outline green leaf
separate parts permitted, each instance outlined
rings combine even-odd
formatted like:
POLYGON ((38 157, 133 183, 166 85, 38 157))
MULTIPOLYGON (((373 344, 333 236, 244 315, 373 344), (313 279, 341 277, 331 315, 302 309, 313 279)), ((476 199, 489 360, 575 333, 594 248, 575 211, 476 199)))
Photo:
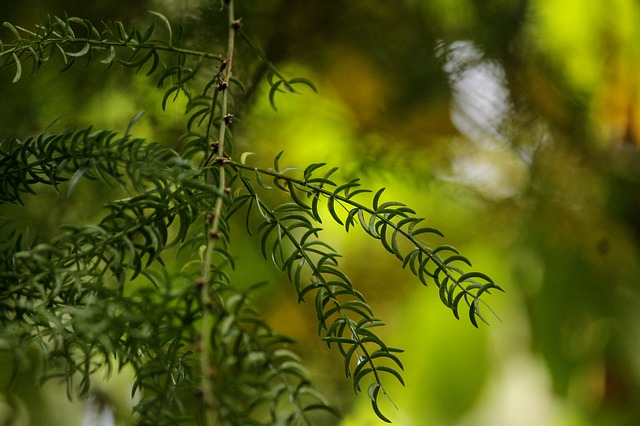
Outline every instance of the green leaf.
POLYGON ((399 248, 398 240, 398 236, 400 232, 396 227, 393 232, 391 238, 391 245, 394 253, 399 260, 402 261, 404 260, 399 248))
POLYGON ((132 128, 143 116, 144 115, 144 111, 140 111, 130 120, 125 131, 125 136, 129 135, 132 128))
POLYGON ((279 80, 271 86, 269 93, 269 101, 271 106, 273 110, 277 112, 278 111, 275 102, 275 95, 276 91, 282 91, 278 88, 283 82, 284 84, 284 80, 279 80))
POLYGON ((339 336, 327 336, 322 338, 323 341, 330 343, 350 344, 354 344, 357 342, 351 338, 347 338, 339 336))
POLYGON ((114 46, 109 46, 109 54, 106 58, 101 60, 100 62, 108 65, 112 63, 114 60, 116 56, 116 52, 114 46))
POLYGON ((159 63, 160 59, 160 57, 157 51, 153 50, 153 53, 152 58, 153 58, 151 67, 149 69, 145 75, 148 76, 150 76, 156 69, 159 63))
POLYGON ((338 418, 342 418, 342 416, 340 412, 335 408, 331 406, 324 404, 312 404, 304 407, 303 410, 305 412, 315 410, 319 410, 326 411, 332 415, 338 418))
POLYGON ((155 22, 152 22, 149 26, 141 36, 138 36, 138 40, 140 44, 145 43, 150 37, 155 29, 155 22))
POLYGON ((382 414, 378 406, 378 394, 381 388, 381 385, 377 383, 374 383, 369 386, 368 391, 368 395, 372 402, 372 406, 374 411, 378 418, 387 423, 392 423, 389 419, 382 414))
POLYGON ((373 368, 369 367, 362 367, 368 364, 365 358, 359 361, 353 374, 353 389, 355 393, 358 393, 360 389, 360 381, 367 375, 373 373, 373 368))
POLYGON ((441 237, 445 237, 443 233, 437 229, 432 227, 424 227, 417 229, 410 232, 411 236, 416 236, 420 234, 427 233, 432 233, 437 235, 441 237))
POLYGON ((287 185, 288 191, 291 197, 296 204, 306 210, 311 210, 311 207, 306 204, 300 197, 297 192, 296 188, 293 183, 290 182, 292 181, 287 181, 287 185))
POLYGON ((67 193, 67 197, 70 198, 74 189, 76 185, 83 176, 88 171, 88 167, 83 167, 77 169, 69 181, 68 189, 67 193))
POLYGON ((67 55, 73 57, 80 57, 85 55, 89 52, 90 48, 90 44, 89 43, 85 43, 85 44, 81 50, 77 52, 66 52, 67 55))
POLYGON ((311 207, 313 216, 315 220, 319 223, 323 223, 321 217, 319 213, 318 206, 320 198, 320 197, 319 193, 315 193, 312 197, 312 203, 311 207))
POLYGON ((169 21, 166 16, 158 12, 152 11, 150 9, 149 13, 161 19, 167 29, 169 37, 169 46, 172 46, 172 41, 173 37, 171 25, 169 21))
POLYGON ((128 35, 125 30, 124 27, 123 23, 120 21, 116 21, 115 23, 116 31, 122 42, 126 42, 130 41, 133 35, 128 35))
MULTIPOLYGON (((473 300, 469 305, 469 316, 470 320, 474 327, 478 328, 478 325, 476 317, 479 313, 478 307, 478 303, 479 303, 478 299, 473 299, 473 300)), ((480 317, 484 322, 484 317, 483 319, 481 315, 480 317)))
POLYGON ((382 194, 385 190, 386 188, 382 187, 384 188, 379 189, 374 196, 372 203, 373 207, 373 210, 376 211, 378 210, 378 205, 380 198, 382 194))
POLYGON ((279 162, 280 158, 284 153, 284 151, 281 151, 275 156, 274 161, 274 170, 277 172, 279 172, 279 162))
POLYGON ((368 193, 373 191, 366 189, 358 189, 352 192, 348 191, 347 192, 347 198, 351 199, 352 198, 357 195, 363 193, 368 193))
POLYGON ((3 26, 10 30, 14 35, 17 41, 19 41, 22 39, 18 30, 16 26, 9 22, 5 22, 7 21, 3 22, 3 26))
POLYGON ((305 181, 306 180, 307 180, 311 177, 313 172, 318 169, 326 165, 326 163, 314 163, 306 167, 303 173, 305 181))
POLYGON ((163 97, 161 105, 164 112, 165 109, 166 111, 166 104, 169 97, 175 92, 174 99, 173 98, 174 102, 177 98, 180 92, 180 86, 172 86, 171 88, 166 91, 163 97))
POLYGON ((246 92, 246 88, 244 84, 241 80, 237 78, 232 76, 229 80, 230 83, 234 83, 239 88, 242 93, 244 93, 246 92))
POLYGON ((384 350, 380 349, 373 352, 370 356, 371 359, 384 358, 390 359, 396 363, 401 370, 405 370, 403 364, 399 358, 391 352, 403 352, 400 349, 388 348, 388 350, 384 350))
POLYGON ((404 380, 399 372, 387 366, 378 366, 377 369, 379 371, 383 371, 388 373, 394 376, 402 385, 402 386, 406 386, 404 380))
POLYGON ((359 209, 355 208, 350 210, 344 224, 345 228, 345 231, 348 232, 350 227, 355 226, 355 216, 359 213, 359 209))
POLYGON ((335 198, 330 196, 327 203, 327 207, 331 216, 338 224, 343 225, 342 221, 338 215, 335 209, 335 198))
POLYGON ((135 59, 139 51, 134 52, 129 58, 129 60, 118 60, 122 65, 128 67, 138 67, 138 71, 153 55, 155 50, 148 50, 147 52, 137 59, 135 59))
POLYGON ((255 170, 256 180, 261 187, 267 190, 271 190, 274 188, 273 187, 267 184, 262 178, 261 173, 260 174, 257 168, 255 170))
POLYGON ((375 215, 371 216, 368 222, 365 217, 365 213, 364 209, 358 209, 358 219, 362 228, 371 236, 376 239, 381 239, 381 237, 379 229, 385 222, 375 215))
MULTIPOLYGON (((191 80, 196 76, 200 69, 203 63, 203 58, 199 56, 198 60, 192 69, 189 69, 188 72, 183 73, 185 74, 174 84, 179 86, 191 80)), ((157 56, 157 53, 154 49, 153 51, 157 56)))
POLYGON ((493 284, 492 288, 497 288, 501 290, 503 290, 498 286, 496 286, 491 278, 487 275, 483 273, 479 272, 470 272, 462 275, 458 278, 458 282, 462 283, 466 281, 469 281, 475 278, 479 278, 487 282, 488 283, 493 284))
POLYGON ((464 256, 459 254, 448 256, 444 262, 444 263, 448 265, 451 263, 458 262, 462 262, 468 265, 468 266, 472 266, 472 265, 469 259, 464 256))
POLYGON ((11 52, 16 66, 16 72, 12 81, 12 83, 16 83, 20 80, 22 73, 22 68, 21 63, 18 57, 15 53, 11 52))
POLYGON ((417 248, 416 248, 407 254, 406 254, 402 264, 402 268, 405 269, 408 263, 410 265, 410 269, 415 276, 417 274, 417 270, 415 268, 415 261, 420 252, 421 251, 417 248))
POLYGON ((389 201, 382 204, 375 209, 376 213, 384 213, 393 212, 397 210, 395 209, 391 209, 391 207, 395 207, 398 206, 403 207, 407 205, 403 203, 395 201, 389 201))
POLYGON ((318 92, 316 87, 314 86, 312 82, 305 78, 297 77, 299 78, 293 78, 287 81, 287 84, 290 86, 297 84, 302 84, 310 88, 315 92, 317 93, 318 92))
POLYGON ((344 192, 347 193, 351 188, 360 186, 359 179, 355 178, 344 184, 339 186, 334 190, 333 195, 335 196, 339 196, 340 192, 344 192))

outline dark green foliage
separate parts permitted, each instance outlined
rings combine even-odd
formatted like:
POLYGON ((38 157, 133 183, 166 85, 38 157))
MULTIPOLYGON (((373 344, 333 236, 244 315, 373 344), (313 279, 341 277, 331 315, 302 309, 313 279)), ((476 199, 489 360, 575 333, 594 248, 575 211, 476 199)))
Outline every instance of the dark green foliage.
POLYGON ((184 31, 179 26, 177 34, 173 35, 172 28, 165 16, 156 12, 150 12, 165 25, 167 36, 165 40, 154 39, 155 23, 143 30, 133 28, 126 30, 122 22, 106 23, 101 28, 97 28, 88 20, 75 17, 50 17, 34 31, 6 22, 2 23, 14 36, 14 41, 0 46, 1 67, 15 66, 14 83, 20 80, 24 71, 23 63, 30 61, 32 74, 59 54, 64 62, 63 71, 74 65, 79 58, 85 58, 87 63, 94 61, 94 54, 100 63, 110 67, 115 63, 134 68, 139 71, 145 68, 147 76, 155 72, 158 66, 162 65, 165 70, 158 83, 160 87, 168 77, 174 77, 173 82, 179 86, 193 78, 199 66, 192 69, 184 69, 185 56, 193 56, 203 59, 221 60, 221 55, 194 51, 178 47, 184 31), (177 65, 173 67, 166 65, 161 56, 165 52, 175 54, 177 65), (127 52, 126 56, 118 56, 121 49, 127 52))
MULTIPOLYGON (((156 85, 164 90, 162 106, 182 93, 188 100, 181 152, 131 136, 132 126, 122 136, 110 130, 81 129, 5 141, 0 146, 0 203, 32 203, 45 185, 70 195, 82 179, 96 180, 121 189, 127 197, 106 202, 103 218, 95 225, 67 225, 50 242, 32 243, 16 231, 5 234, 0 242, 0 340, 17 355, 36 342, 47 365, 41 378, 63 377, 69 394, 87 395, 93 371, 130 365, 135 371, 134 391, 142 396, 135 410, 139 424, 176 424, 198 420, 219 424, 312 424, 316 412, 339 415, 312 386, 299 358, 288 349, 289 339, 275 333, 250 304, 250 290, 230 280, 227 268, 234 268, 233 238, 246 238, 231 234, 228 219, 243 214, 247 233, 253 235, 263 254, 293 284, 299 301, 314 300, 320 338, 344 357, 344 372, 357 393, 365 386, 377 416, 388 421, 378 407, 380 392, 388 397, 383 384, 390 378, 403 384, 401 350, 387 345, 374 331, 383 324, 338 264, 340 256, 321 235, 321 220, 330 218, 348 230, 359 226, 410 270, 423 284, 436 283, 442 302, 457 316, 465 308, 472 324, 477 326, 483 294, 499 287, 485 274, 463 270, 472 263, 449 245, 430 247, 423 237, 443 237, 438 229, 422 225, 423 219, 402 202, 382 200, 383 188, 367 202, 361 201, 367 192, 356 179, 340 184, 333 176, 337 169, 316 162, 294 176, 295 168, 279 169, 279 154, 269 170, 234 160, 229 129, 234 116, 226 112, 235 94, 244 90, 242 83, 227 72, 230 65, 222 56, 178 47, 183 30, 175 31, 164 15, 152 12, 164 29, 164 39, 156 39, 154 23, 144 30, 126 29, 120 22, 106 23, 101 30, 82 18, 50 18, 34 32, 5 22, 15 40, 0 45, 0 67, 15 67, 14 82, 22 77, 25 62, 30 60, 33 73, 59 53, 66 69, 82 57, 111 66, 118 63, 149 75, 160 73, 156 85), (261 194, 276 189, 290 200, 273 206, 261 194), (196 78, 201 69, 213 77, 205 80, 196 78), (214 131, 220 131, 223 139, 215 141, 214 131)), ((291 92, 301 85, 317 90, 307 79, 283 77, 271 64, 269 100, 275 110, 275 92, 291 92)), ((231 17, 230 34, 237 30, 262 62, 266 58, 231 17)))

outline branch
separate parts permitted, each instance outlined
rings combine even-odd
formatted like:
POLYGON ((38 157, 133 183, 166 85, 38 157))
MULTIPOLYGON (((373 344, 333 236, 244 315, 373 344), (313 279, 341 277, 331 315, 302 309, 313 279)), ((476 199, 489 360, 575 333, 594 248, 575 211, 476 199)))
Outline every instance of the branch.
POLYGON ((386 419, 378 409, 377 393, 381 390, 390 399, 383 385, 382 372, 391 374, 403 384, 404 382, 398 369, 403 370, 402 364, 394 353, 401 351, 387 346, 371 329, 384 324, 375 318, 363 295, 354 289, 348 277, 337 268, 337 253, 327 244, 319 240, 311 240, 312 235, 316 237, 320 229, 313 226, 309 214, 294 203, 283 204, 272 209, 259 197, 245 177, 239 174, 243 187, 248 193, 234 198, 227 215, 235 213, 244 205, 248 205, 247 221, 254 205, 265 221, 259 226, 262 253, 266 260, 270 258, 279 269, 286 272, 289 279, 294 285, 300 302, 308 294, 315 291, 315 307, 318 320, 318 333, 330 348, 334 343, 344 357, 345 375, 353 378, 354 391, 359 392, 362 378, 373 375, 373 382, 369 387, 369 395, 375 396, 372 400, 374 409, 381 419, 386 419), (389 362, 391 366, 377 364, 382 360, 389 362), (376 345, 375 350, 370 350, 369 345, 376 345), (286 242, 293 247, 287 251, 286 242), (301 231, 303 237, 297 237, 301 231))
MULTIPOLYGON (((32 60, 32 73, 36 72, 43 64, 50 61, 57 51, 61 54, 65 64, 63 71, 71 67, 78 58, 87 56, 89 63, 92 59, 94 51, 107 55, 99 61, 109 67, 116 61, 116 48, 127 48, 131 51, 130 58, 117 60, 123 65, 140 69, 148 62, 153 62, 146 75, 153 73, 161 61, 159 51, 185 56, 191 56, 201 59, 223 60, 220 55, 188 49, 176 46, 182 35, 182 28, 174 41, 171 25, 165 16, 157 12, 150 12, 162 21, 167 30, 168 40, 164 41, 151 39, 155 28, 154 22, 144 32, 133 27, 128 33, 121 22, 117 21, 113 24, 105 23, 102 30, 98 31, 89 20, 73 17, 62 19, 58 17, 48 18, 44 25, 38 25, 35 32, 7 22, 3 25, 13 33, 15 40, 9 43, 0 43, 0 69, 14 65, 16 69, 13 82, 19 81, 23 71, 22 62, 25 55, 32 60), (86 34, 78 37, 72 25, 81 27, 86 34), (70 51, 66 46, 76 47, 70 51), (21 34, 27 34, 25 39, 21 34)), ((159 87, 168 75, 179 75, 178 80, 183 83, 182 65, 167 71, 160 79, 159 87)))
MULTIPOLYGON (((205 426, 213 426, 215 422, 213 407, 214 401, 214 395, 212 387, 211 364, 211 352, 212 348, 211 335, 211 330, 214 324, 212 300, 211 296, 213 291, 211 271, 217 242, 221 236, 221 222, 224 198, 219 196, 215 202, 215 206, 208 224, 210 226, 207 236, 206 252, 201 270, 201 291, 200 295, 203 311, 200 348, 201 387, 202 389, 205 414, 205 426)), ((235 44, 235 33, 237 29, 234 13, 234 0, 226 2, 228 21, 228 35, 227 58, 222 62, 220 71, 224 73, 224 78, 216 88, 222 92, 221 107, 221 121, 219 125, 219 135, 217 149, 220 159, 224 159, 225 151, 225 143, 227 127, 231 124, 232 117, 228 113, 228 89, 232 73, 234 48, 235 44)), ((224 192, 226 187, 225 169, 219 160, 218 164, 218 187, 220 192, 224 192)), ((211 104, 210 121, 207 135, 211 130, 216 103, 214 99, 211 104)), ((207 181, 213 184, 214 178, 210 176, 207 181)))
POLYGON ((235 169, 251 170, 258 175, 265 175, 273 178, 275 186, 289 194, 297 205, 310 212, 314 219, 321 222, 318 206, 318 202, 321 196, 327 199, 327 206, 333 219, 347 230, 358 221, 367 234, 376 239, 380 240, 384 248, 403 262, 403 267, 409 265, 411 270, 424 285, 428 284, 427 277, 432 278, 440 290, 440 297, 444 304, 452 310, 457 319, 459 302, 464 299, 469 308, 469 317, 472 324, 477 327, 477 317, 486 322, 480 310, 480 304, 487 304, 480 298, 483 293, 489 293, 491 289, 503 290, 486 275, 479 272, 465 272, 456 265, 461 263, 471 266, 471 262, 451 246, 443 245, 431 250, 417 235, 424 234, 444 235, 436 228, 416 226, 424 219, 414 216, 415 212, 402 203, 393 201, 379 204, 384 187, 373 196, 372 208, 354 200, 356 195, 371 191, 361 188, 357 179, 339 186, 328 177, 338 169, 332 169, 322 177, 314 177, 313 173, 324 165, 320 163, 311 165, 305 170, 303 180, 284 174, 292 169, 287 169, 283 172, 278 171, 277 160, 274 169, 265 169, 249 166, 241 162, 231 161, 229 165, 235 169), (398 239, 399 235, 414 247, 407 255, 400 250, 398 239), (346 220, 342 220, 335 210, 335 203, 342 205, 347 213, 346 220), (312 199, 311 207, 305 203, 302 194, 312 199), (436 266, 431 272, 428 268, 429 261, 436 266), (336 187, 332 191, 326 187, 336 187))

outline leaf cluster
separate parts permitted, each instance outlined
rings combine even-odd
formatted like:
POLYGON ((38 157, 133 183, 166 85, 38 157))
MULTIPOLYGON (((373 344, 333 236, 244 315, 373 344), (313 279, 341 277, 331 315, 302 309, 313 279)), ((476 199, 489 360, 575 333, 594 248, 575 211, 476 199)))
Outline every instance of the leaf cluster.
POLYGON ((315 163, 302 170, 291 168, 279 169, 280 153, 275 159, 273 169, 263 169, 232 161, 230 165, 237 173, 239 182, 229 209, 230 216, 244 208, 245 226, 249 234, 253 233, 253 221, 260 221, 256 229, 263 256, 285 273, 294 286, 300 303, 309 295, 314 295, 319 334, 330 348, 334 344, 344 358, 344 369, 346 377, 352 378, 354 391, 358 392, 363 378, 370 377, 368 392, 375 411, 382 420, 389 420, 379 411, 379 391, 386 395, 382 377, 389 374, 404 385, 402 375, 403 365, 397 354, 402 350, 387 346, 373 330, 384 324, 374 314, 362 293, 355 289, 350 279, 339 269, 338 260, 340 256, 329 244, 320 237, 322 218, 320 201, 324 200, 329 216, 348 231, 357 225, 400 260, 403 268, 407 266, 425 286, 431 279, 439 289, 441 300, 458 317, 459 303, 464 300, 467 306, 470 320, 477 328, 477 317, 485 321, 480 309, 482 295, 493 289, 502 290, 488 276, 479 272, 465 272, 458 263, 472 264, 451 246, 442 245, 432 249, 420 237, 431 234, 442 237, 442 233, 437 229, 420 225, 424 220, 403 203, 395 201, 380 202, 384 188, 375 192, 369 206, 357 201, 358 196, 372 191, 361 188, 358 178, 339 185, 331 177, 338 169, 332 168, 322 173, 323 163, 315 163), (291 202, 272 207, 259 196, 259 189, 269 191, 276 189, 290 196, 291 202), (413 246, 409 251, 401 250, 401 239, 413 246), (296 172, 301 173, 302 179, 291 175, 296 172))
POLYGON ((324 412, 333 416, 339 416, 338 412, 330 406, 324 397, 311 386, 307 373, 298 356, 286 347, 293 342, 288 338, 274 332, 257 314, 254 308, 247 304, 247 299, 253 291, 263 284, 259 284, 244 292, 227 285, 220 289, 220 308, 217 312, 212 330, 212 343, 216 349, 214 353, 211 373, 217 402, 223 409, 218 410, 218 423, 233 425, 245 424, 313 424, 314 412, 324 412), (262 423, 259 418, 267 419, 262 423))
POLYGON ((260 186, 266 189, 277 188, 290 195, 292 201, 291 208, 298 212, 298 217, 306 217, 309 222, 322 223, 321 200, 326 200, 326 210, 334 221, 343 226, 347 232, 356 226, 364 230, 367 235, 380 242, 383 247, 401 261, 403 268, 409 267, 412 273, 426 286, 432 281, 437 285, 442 303, 453 311, 454 316, 459 319, 459 305, 462 300, 467 305, 469 319, 474 326, 478 327, 478 318, 486 322, 481 310, 481 296, 493 289, 502 290, 490 277, 480 272, 463 270, 465 266, 472 267, 471 262, 451 245, 441 245, 431 248, 425 236, 445 237, 441 231, 433 227, 421 225, 425 219, 417 216, 415 211, 402 202, 396 201, 380 202, 385 189, 381 188, 374 193, 369 205, 359 201, 361 195, 373 192, 362 187, 358 178, 339 184, 330 178, 338 168, 332 168, 319 175, 325 163, 314 163, 301 172, 302 178, 297 178, 291 175, 295 168, 278 169, 279 154, 272 169, 263 169, 233 162, 233 167, 253 171, 260 186), (273 186, 266 185, 263 175, 273 178, 273 186))
MULTIPOLYGON (((164 40, 155 37, 155 23, 143 30, 125 28, 121 22, 105 23, 100 31, 86 19, 50 17, 34 31, 4 23, 15 39, 0 46, 0 67, 15 67, 14 83, 22 77, 23 62, 31 59, 33 73, 59 53, 67 70, 77 59, 98 60, 109 67, 116 63, 151 76, 160 68, 157 85, 165 91, 161 106, 183 94, 188 102, 180 152, 130 135, 135 119, 122 135, 110 130, 72 129, 52 135, 47 131, 25 140, 14 138, 0 143, 0 204, 29 204, 45 185, 69 196, 83 180, 94 180, 121 189, 125 197, 106 202, 102 218, 96 225, 66 225, 50 242, 29 241, 14 230, 0 238, 0 347, 9 348, 18 360, 22 350, 36 342, 48 364, 42 378, 60 377, 66 381, 68 393, 89 394, 92 376, 98 371, 131 366, 136 374, 133 392, 142 396, 135 410, 139 424, 179 424, 214 411, 218 424, 312 424, 317 413, 338 414, 311 384, 300 359, 288 348, 292 341, 274 332, 249 301, 256 286, 248 288, 232 280, 227 269, 235 267, 232 222, 242 215, 246 234, 254 236, 261 252, 292 284, 299 302, 313 300, 320 339, 343 356, 344 372, 356 393, 366 387, 374 411, 382 421, 390 421, 380 410, 380 394, 389 397, 384 385, 389 378, 404 384, 401 349, 390 346, 377 334, 383 323, 339 264, 340 256, 322 235, 322 220, 332 220, 349 231, 358 227, 390 253, 424 285, 435 283, 442 303, 458 318, 465 308, 474 327, 483 317, 484 296, 501 288, 482 272, 468 271, 471 262, 448 244, 432 246, 430 239, 444 236, 404 203, 383 200, 384 188, 374 192, 362 187, 358 179, 341 182, 334 177, 337 170, 315 162, 303 170, 279 167, 280 153, 270 169, 246 165, 246 153, 234 159, 231 131, 235 110, 230 84, 243 91, 242 81, 229 77, 229 62, 218 55, 178 47, 183 31, 175 31, 164 15, 151 12, 164 28, 164 40), (279 192, 287 201, 273 205, 266 192, 279 192), (212 77, 197 78, 202 68, 212 77), (221 141, 213 136, 218 129, 221 141)), ((305 78, 286 78, 269 62, 269 101, 274 109, 276 92, 295 92, 295 86, 316 87, 305 78)), ((234 20, 232 29, 239 32, 260 61, 268 60, 234 20)))
MULTIPOLYGON (((48 243, 29 244, 13 231, 2 239, 2 267, 0 271, 0 339, 18 356, 30 342, 39 342, 48 364, 41 379, 61 378, 65 380, 68 394, 88 395, 92 377, 96 372, 131 365, 137 375, 132 392, 144 395, 135 409, 140 424, 174 424, 191 416, 188 401, 197 386, 196 337, 203 307, 187 264, 184 278, 177 281, 152 269, 153 265, 165 265, 160 255, 172 248, 188 248, 193 240, 202 241, 201 233, 192 234, 194 224, 221 194, 214 187, 203 182, 201 172, 168 148, 111 132, 82 130, 9 141, 0 161, 4 186, 7 190, 3 202, 24 202, 20 194, 27 192, 34 194, 44 185, 59 186, 65 181, 69 187, 82 179, 97 179, 130 191, 132 196, 105 204, 107 211, 99 225, 66 226, 63 233, 48 243), (146 278, 146 285, 135 278, 139 275, 146 278)), ((215 387, 218 403, 227 409, 219 411, 221 424, 256 424, 261 415, 270 419, 265 425, 280 422, 309 424, 308 413, 317 410, 335 412, 312 386, 297 357, 283 346, 290 341, 274 333, 247 303, 247 297, 229 283, 221 265, 215 267, 215 281, 220 285, 212 341, 215 345, 214 362, 220 385, 215 387)), ((233 264, 233 258, 221 247, 217 251, 233 264)))
POLYGON ((167 18, 159 12, 151 12, 164 26, 166 34, 162 38, 156 38, 156 22, 151 23, 144 31, 134 27, 127 30, 121 21, 105 22, 98 28, 89 20, 76 17, 48 17, 43 24, 37 25, 35 31, 7 22, 2 24, 12 34, 13 40, 9 42, 0 42, 0 68, 13 66, 15 70, 13 82, 18 82, 23 74, 24 62, 31 61, 31 74, 35 74, 44 64, 50 62, 56 55, 60 55, 64 63, 62 71, 69 69, 81 58, 85 58, 87 65, 93 61, 96 54, 99 62, 109 67, 116 63, 141 71, 149 63, 146 74, 151 75, 161 64, 166 70, 160 80, 159 84, 167 77, 178 74, 178 81, 183 79, 187 80, 193 77, 189 72, 177 72, 175 68, 169 67, 165 64, 162 53, 178 54, 178 63, 184 62, 185 57, 190 56, 217 60, 221 60, 221 56, 178 47, 185 32, 180 25, 175 34, 167 18), (123 55, 119 51, 128 52, 123 55))

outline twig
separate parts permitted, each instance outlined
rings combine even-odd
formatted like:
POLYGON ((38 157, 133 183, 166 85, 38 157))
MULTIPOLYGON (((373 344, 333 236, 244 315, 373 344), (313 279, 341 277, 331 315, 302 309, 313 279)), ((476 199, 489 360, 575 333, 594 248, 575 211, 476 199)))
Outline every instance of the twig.
MULTIPOLYGON (((213 308, 212 297, 213 288, 211 277, 211 271, 216 244, 220 237, 220 224, 224 201, 222 196, 218 196, 212 213, 207 221, 209 228, 205 255, 203 260, 200 281, 200 296, 203 310, 200 337, 200 354, 201 384, 206 426, 213 426, 215 422, 213 406, 215 400, 212 387, 211 344, 211 332, 214 320, 212 312, 213 308)), ((222 71, 222 83, 219 87, 222 93, 220 108, 221 114, 221 121, 219 125, 218 155, 223 158, 225 150, 225 140, 227 127, 231 124, 228 114, 228 87, 232 72, 233 56, 237 26, 235 22, 234 11, 234 0, 226 2, 229 28, 228 37, 227 58, 222 71)), ((225 190, 226 183, 225 168, 219 164, 218 186, 221 193, 225 190)), ((213 101, 211 115, 213 116, 216 105, 213 101)), ((213 176, 209 175, 208 179, 212 180, 213 176)))

